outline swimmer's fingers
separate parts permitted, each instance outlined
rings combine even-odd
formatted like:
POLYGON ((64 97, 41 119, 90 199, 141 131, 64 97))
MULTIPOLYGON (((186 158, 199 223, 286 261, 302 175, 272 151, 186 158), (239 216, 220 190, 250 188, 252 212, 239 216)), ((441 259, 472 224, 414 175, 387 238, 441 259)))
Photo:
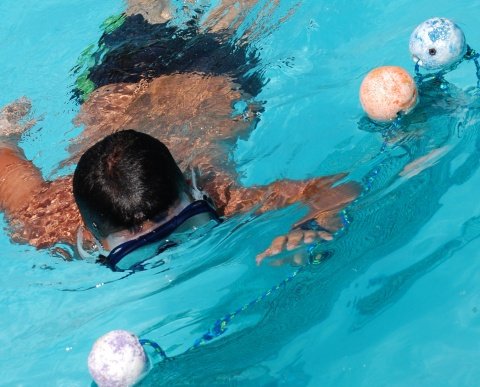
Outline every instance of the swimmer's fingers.
MULTIPOLYGON (((309 244, 320 239, 329 241, 333 239, 333 235, 325 231, 319 231, 295 229, 285 236, 281 236, 274 239, 270 247, 256 257, 256 262, 259 266, 265 258, 280 254, 283 250, 291 251, 303 244, 309 244)), ((287 259, 282 259, 271 264, 277 266, 287 262, 294 263, 300 259, 303 263, 303 258, 299 258, 296 253, 293 257, 293 262, 291 257, 287 259)))
POLYGON ((294 230, 287 235, 287 250, 292 250, 298 247, 299 245, 312 243, 317 240, 320 239, 328 241, 332 240, 333 236, 328 232, 324 231, 304 230, 294 230))
POLYGON ((319 238, 324 240, 329 241, 333 240, 333 235, 331 233, 324 231, 318 231, 317 234, 319 238))
POLYGON ((281 266, 287 264, 299 266, 305 265, 308 261, 308 256, 304 254, 297 253, 284 258, 277 259, 267 262, 271 266, 277 266, 275 267, 281 266))
POLYGON ((287 240, 286 249, 290 251, 294 249, 304 240, 306 232, 302 230, 292 230, 287 236, 287 240))
POLYGON ((22 97, 3 107, 0 111, 0 139, 3 140, 9 139, 18 140, 21 134, 35 125, 37 121, 30 117, 31 103, 29 99, 25 97, 22 97))
POLYGON ((288 239, 287 236, 280 236, 276 238, 275 238, 272 243, 270 247, 270 249, 271 255, 275 255, 280 253, 284 248, 285 244, 286 243, 288 239))
POLYGON ((283 250, 285 243, 287 240, 287 236, 279 236, 273 240, 269 248, 268 248, 263 252, 262 253, 257 255, 256 260, 257 265, 260 265, 263 260, 268 257, 274 255, 278 254, 283 250))
POLYGON ((304 240, 303 238, 304 243, 312 243, 317 237, 318 233, 316 231, 310 230, 308 230, 304 232, 304 240))
POLYGON ((0 117, 12 122, 16 122, 23 118, 30 112, 31 108, 31 102, 27 97, 22 97, 4 106, 0 111, 0 117))

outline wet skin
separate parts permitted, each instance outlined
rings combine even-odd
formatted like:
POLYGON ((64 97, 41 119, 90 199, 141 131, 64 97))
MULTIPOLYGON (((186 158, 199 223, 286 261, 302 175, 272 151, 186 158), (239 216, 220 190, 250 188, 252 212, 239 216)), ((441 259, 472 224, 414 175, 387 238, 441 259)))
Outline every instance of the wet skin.
MULTIPOLYGON (((339 226, 335 214, 357 196, 357 187, 349 184, 332 187, 334 183, 344 176, 340 175, 302 181, 280 180, 269 185, 246 188, 239 185, 233 166, 226 163, 228 150, 224 143, 228 140, 234 140, 253 123, 247 119, 231 118, 231 103, 243 97, 236 86, 226 77, 214 77, 197 74, 175 74, 136 84, 120 84, 105 86, 94 92, 83 106, 75 122, 85 125, 85 130, 71 147, 72 160, 76 159, 83 151, 105 136, 116 131, 129 128, 144 132, 158 138, 166 144, 187 176, 191 168, 195 168, 200 176, 200 183, 217 205, 221 215, 229 216, 248 211, 259 205, 259 212, 268 211, 301 201, 310 206, 309 218, 316 218, 321 225, 333 231, 339 226)), ((77 231, 82 221, 72 195, 70 176, 47 183, 32 163, 25 159, 20 149, 5 136, 0 154, 0 202, 12 226, 12 236, 16 240, 28 243, 40 248, 49 247, 59 241, 74 245, 77 231)), ((274 254, 284 246, 289 248, 301 242, 304 236, 309 241, 317 235, 296 232, 279 243, 278 239, 265 255, 274 254)), ((253 120, 255 106, 251 105, 249 114, 253 120)))
MULTIPOLYGON (((213 199, 220 214, 227 217, 256 208, 259 213, 283 207, 300 201, 306 204, 310 210, 307 218, 315 218, 319 224, 332 231, 340 227, 336 214, 358 195, 358 188, 354 183, 331 187, 345 175, 314 178, 304 181, 281 180, 265 186, 243 187, 238 183, 235 167, 229 160, 228 153, 239 135, 246 133, 254 126, 256 113, 260 107, 227 76, 212 76, 196 73, 166 75, 136 83, 121 83, 103 86, 94 91, 82 106, 74 124, 84 126, 84 132, 70 145, 71 158, 65 162, 76 162, 82 153, 92 145, 109 134, 124 129, 133 129, 150 134, 166 144, 188 179, 193 168, 198 172, 200 185, 213 199), (247 112, 241 116, 232 117, 232 104, 241 99, 249 104, 247 112)), ((17 147, 18 133, 32 126, 32 122, 24 119, 28 112, 28 106, 17 101, 0 111, 0 205, 10 223, 13 239, 40 248, 48 248, 59 242, 75 245, 77 230, 83 223, 72 193, 72 177, 68 176, 54 181, 44 181, 36 167, 24 157, 22 150, 17 147), (12 110, 18 113, 16 117, 1 121, 12 110)), ((318 237, 328 239, 328 234, 296 230, 286 236, 277 238, 269 249, 259 255, 258 261, 285 248, 290 249, 303 242, 308 242, 318 237)), ((131 1, 129 10, 140 9, 152 5, 151 1, 131 1)), ((243 6, 251 6, 256 1, 243 1, 243 6)))

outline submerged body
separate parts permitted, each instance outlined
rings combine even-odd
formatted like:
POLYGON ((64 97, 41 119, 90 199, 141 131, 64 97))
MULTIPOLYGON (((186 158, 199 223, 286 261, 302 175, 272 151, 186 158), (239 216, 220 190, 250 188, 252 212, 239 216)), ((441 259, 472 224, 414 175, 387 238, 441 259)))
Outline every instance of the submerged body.
MULTIPOLYGON (((310 215, 326 228, 333 230, 339 226, 335 216, 338 211, 355 197, 357 188, 347 185, 330 187, 344 175, 300 181, 282 180, 269 185, 249 188, 243 187, 237 182, 235 174, 230 172, 231 168, 222 169, 222 156, 227 159, 222 146, 217 140, 229 138, 221 132, 207 133, 203 139, 211 136, 211 141, 202 141, 193 130, 176 131, 176 123, 162 124, 157 131, 152 131, 149 122, 144 128, 139 121, 146 120, 142 114, 138 114, 139 119, 134 119, 127 113, 119 120, 98 120, 87 125, 81 140, 76 146, 81 149, 98 140, 99 132, 104 136, 123 128, 123 123, 128 120, 128 126, 160 138, 168 145, 181 168, 188 177, 191 168, 195 168, 200 176, 198 183, 215 203, 220 216, 229 216, 251 210, 255 207, 262 212, 292 204, 301 200, 311 207, 310 215)), ((59 242, 75 245, 77 230, 83 223, 72 193, 72 177, 68 176, 51 182, 44 181, 39 171, 22 155, 21 150, 4 141, 0 153, 0 203, 12 226, 12 235, 15 240, 28 243, 39 248, 47 248, 59 242)), ((91 107, 102 110, 103 106, 95 99, 92 105, 85 104, 80 117, 91 107)), ((152 114, 148 118, 165 120, 165 116, 152 114)), ((87 117, 105 117, 93 113, 87 117)), ((131 101, 130 108, 135 108, 135 101, 131 101)), ((106 107, 113 106, 107 102, 106 107)), ((220 128, 222 120, 218 120, 220 128)))
MULTIPOLYGON (((260 212, 279 208, 302 200, 310 209, 307 219, 314 219, 325 228, 332 231, 340 226, 336 216, 337 212, 356 197, 358 190, 355 184, 347 184, 331 187, 345 177, 342 175, 316 178, 304 181, 281 180, 265 186, 244 187, 239 184, 234 165, 228 159, 229 145, 254 125, 256 114, 261 108, 238 82, 237 78, 228 73, 218 74, 219 70, 215 67, 210 73, 192 72, 176 72, 150 77, 140 76, 138 80, 125 82, 118 81, 100 86, 90 94, 83 105, 74 123, 84 126, 84 131, 71 147, 71 162, 76 160, 88 148, 109 134, 128 128, 151 135, 166 144, 188 181, 193 169, 199 177, 197 183, 213 200, 220 216, 230 216, 254 209, 260 212), (232 106, 238 101, 246 102, 247 107, 241 114, 233 115, 232 106)), ((0 204, 12 226, 12 235, 15 240, 28 243, 39 248, 48 248, 59 242, 75 245, 78 228, 84 224, 72 193, 72 178, 68 176, 51 182, 45 181, 32 163, 26 160, 22 152, 16 145, 16 139, 8 136, 9 130, 14 127, 26 130, 28 126, 22 124, 21 117, 15 121, 9 120, 10 129, 4 128, 0 156, 0 204)), ((292 240, 298 243, 304 237, 311 239, 320 235, 315 232, 304 233, 297 230, 292 240)), ((277 241, 271 252, 281 249, 287 240, 277 241)), ((131 23, 146 25, 136 17, 131 23)))

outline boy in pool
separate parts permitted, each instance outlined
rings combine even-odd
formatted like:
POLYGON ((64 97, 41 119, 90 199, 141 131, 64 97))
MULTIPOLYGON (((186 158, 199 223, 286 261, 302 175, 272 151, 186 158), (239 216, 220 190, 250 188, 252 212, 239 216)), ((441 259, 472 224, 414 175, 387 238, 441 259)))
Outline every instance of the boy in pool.
MULTIPOLYGON (((88 162, 80 161, 75 174, 74 190, 80 213, 73 196, 71 175, 47 183, 16 145, 20 133, 33 123, 19 120, 28 112, 28 101, 20 100, 4 109, 0 118, 2 139, 0 150, 0 204, 10 223, 14 240, 26 242, 39 248, 48 248, 60 242, 76 245, 78 230, 83 224, 105 246, 105 255, 125 242, 131 241, 169 221, 193 200, 191 182, 196 181, 190 172, 195 168, 198 182, 215 204, 217 215, 227 217, 256 208, 261 212, 285 206, 300 200, 310 207, 308 219, 314 219, 317 224, 331 231, 340 227, 336 214, 357 195, 357 186, 348 184, 332 187, 343 175, 300 181, 281 180, 266 186, 246 188, 239 185, 222 142, 233 140, 251 125, 259 106, 250 100, 262 85, 255 76, 247 82, 242 73, 248 71, 246 48, 230 47, 211 34, 192 31, 177 32, 176 38, 171 38, 173 26, 146 23, 140 15, 127 17, 119 29, 103 36, 102 46, 111 48, 89 71, 89 80, 96 90, 80 97, 85 101, 76 122, 84 125, 84 131, 71 149, 73 160, 88 149, 82 159, 97 155, 88 162), (156 163, 163 168, 153 168, 147 161, 135 170, 135 158, 123 156, 131 142, 138 144, 134 155, 152 149, 163 149, 156 156, 164 158, 156 163), (115 191, 111 181, 91 178, 96 172, 105 169, 117 175, 116 186, 125 189, 124 195, 115 191), (143 183, 149 194, 141 200, 134 183, 143 169, 152 174, 143 183), (248 100, 248 105, 241 117, 232 117, 232 105, 239 100, 248 100), (168 183, 148 186, 156 178, 168 183), (104 190, 112 195, 99 198, 95 196, 104 190), (127 128, 136 130, 107 136, 127 128), (136 41, 136 51, 129 44, 136 41), (141 46, 142 39, 147 41, 147 46, 141 46), (177 59, 179 51, 183 58, 177 59), (138 132, 152 135, 146 137, 138 132), (243 58, 243 65, 237 63, 243 58)), ((284 248, 292 249, 303 241, 309 242, 318 237, 331 238, 330 233, 298 226, 287 236, 278 237, 258 259, 280 252, 284 248)))
MULTIPOLYGON (((154 230, 157 234, 173 219, 184 213, 182 222, 166 227, 172 232, 190 218, 204 212, 211 219, 217 220, 222 216, 248 211, 255 207, 261 212, 291 204, 299 200, 307 202, 311 209, 309 217, 330 230, 338 228, 335 214, 356 196, 356 187, 348 184, 330 187, 343 176, 337 176, 300 181, 281 180, 264 187, 225 187, 222 172, 210 179, 200 178, 198 182, 189 181, 181 171, 166 146, 152 136, 131 130, 120 131, 108 136, 86 151, 80 159, 73 178, 67 177, 46 183, 34 165, 25 158, 15 142, 25 126, 15 120, 7 120, 5 112, 14 111, 14 104, 3 110, 1 118, 4 122, 0 147, 0 204, 10 222, 15 240, 29 243, 39 248, 47 248, 58 242, 76 245, 79 227, 85 226, 103 248, 102 253, 110 258, 105 262, 113 267, 124 257, 125 243, 138 239, 154 230), (203 185, 204 192, 219 206, 215 209, 197 189, 199 183, 203 185)), ((278 238, 260 258, 280 252, 284 247, 293 248, 303 240, 309 242, 318 237, 330 239, 330 235, 325 232, 298 226, 287 236, 278 238)), ((24 101, 13 103, 25 111, 24 101)), ((162 240, 169 237, 162 231, 162 240)))

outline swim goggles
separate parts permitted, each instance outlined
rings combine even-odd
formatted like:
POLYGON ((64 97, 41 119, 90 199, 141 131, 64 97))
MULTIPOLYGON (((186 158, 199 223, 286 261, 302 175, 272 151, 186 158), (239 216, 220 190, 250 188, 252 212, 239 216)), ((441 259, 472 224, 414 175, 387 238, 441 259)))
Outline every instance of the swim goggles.
POLYGON ((105 251, 99 241, 95 241, 96 247, 99 253, 98 261, 109 267, 114 271, 135 270, 143 270, 143 263, 147 260, 163 252, 169 248, 176 246, 180 243, 189 239, 198 231, 203 233, 209 230, 209 226, 214 227, 222 221, 211 204, 205 199, 194 201, 188 205, 176 215, 152 230, 136 238, 122 243, 114 248, 109 252, 105 251))

